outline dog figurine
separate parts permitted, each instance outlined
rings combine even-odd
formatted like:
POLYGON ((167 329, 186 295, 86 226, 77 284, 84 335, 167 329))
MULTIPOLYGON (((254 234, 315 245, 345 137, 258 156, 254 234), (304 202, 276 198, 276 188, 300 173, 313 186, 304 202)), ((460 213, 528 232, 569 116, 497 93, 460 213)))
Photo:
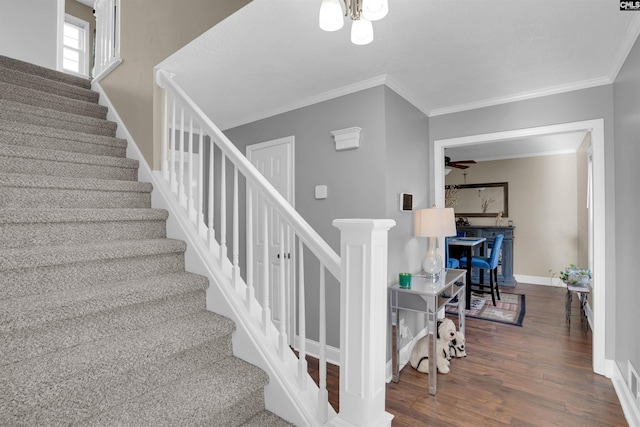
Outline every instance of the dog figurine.
MULTIPOLYGON (((450 319, 445 318, 438 321, 437 327, 436 358, 437 371, 444 374, 449 373, 450 363, 448 359, 450 356, 449 344, 455 337, 456 330, 455 325, 450 319)), ((410 359, 410 363, 412 367, 420 372, 428 373, 429 364, 428 366, 429 351, 428 347, 429 341, 428 336, 424 336, 418 341, 412 350, 410 359)))
POLYGON ((449 343, 449 352, 450 358, 458 358, 467 357, 465 346, 465 338, 463 333, 457 330, 455 338, 449 343))

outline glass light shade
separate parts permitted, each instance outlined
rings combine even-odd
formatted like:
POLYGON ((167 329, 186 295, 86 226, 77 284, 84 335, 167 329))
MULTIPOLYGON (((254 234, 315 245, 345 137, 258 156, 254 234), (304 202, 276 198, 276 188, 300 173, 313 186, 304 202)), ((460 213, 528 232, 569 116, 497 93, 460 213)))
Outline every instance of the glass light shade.
POLYGON ((436 245, 437 239, 436 237, 429 237, 429 246, 428 250, 423 259, 422 263, 422 267, 428 278, 434 281, 439 280, 441 272, 444 266, 442 257, 437 253, 436 245))
POLYGON ((363 0, 362 9, 363 17, 369 21, 373 21, 381 19, 385 17, 388 13, 388 0, 363 0))
POLYGON ((342 28, 344 24, 344 16, 342 7, 340 4, 339 0, 323 0, 321 4, 319 16, 319 25, 322 30, 327 31, 336 31, 342 28))
POLYGON ((358 45, 365 45, 371 43, 373 40, 373 27, 371 22, 365 19, 361 18, 353 21, 351 31, 351 43, 358 45))

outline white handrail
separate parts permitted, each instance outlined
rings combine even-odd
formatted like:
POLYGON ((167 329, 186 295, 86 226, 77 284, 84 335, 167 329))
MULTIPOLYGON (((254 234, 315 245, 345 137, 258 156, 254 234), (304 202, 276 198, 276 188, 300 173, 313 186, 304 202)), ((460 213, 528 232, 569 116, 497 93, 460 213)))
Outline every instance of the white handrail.
POLYGON ((261 193, 291 227, 313 253, 335 277, 340 277, 340 263, 339 256, 303 218, 290 205, 283 196, 274 189, 263 175, 259 173, 243 154, 234 145, 175 82, 165 70, 157 70, 156 81, 161 88, 169 88, 185 103, 184 107, 201 120, 201 124, 208 135, 215 139, 224 154, 238 169, 252 187, 260 189, 261 193))

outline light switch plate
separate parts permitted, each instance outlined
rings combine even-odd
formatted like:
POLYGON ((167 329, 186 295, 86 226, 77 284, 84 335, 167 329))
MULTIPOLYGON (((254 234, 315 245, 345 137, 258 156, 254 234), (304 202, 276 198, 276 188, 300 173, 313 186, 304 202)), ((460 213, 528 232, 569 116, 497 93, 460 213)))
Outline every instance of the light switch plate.
POLYGON ((327 186, 325 185, 318 185, 316 186, 315 187, 315 198, 319 200, 322 199, 326 199, 327 197, 327 186))

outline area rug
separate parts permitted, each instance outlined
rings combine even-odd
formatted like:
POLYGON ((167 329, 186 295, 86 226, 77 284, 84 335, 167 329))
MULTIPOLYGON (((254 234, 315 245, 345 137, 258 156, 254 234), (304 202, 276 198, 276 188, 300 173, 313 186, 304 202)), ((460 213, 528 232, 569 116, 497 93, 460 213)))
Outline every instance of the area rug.
MULTIPOLYGON (((525 295, 521 294, 500 293, 501 299, 496 301, 496 306, 493 305, 490 294, 484 294, 472 293, 470 308, 466 310, 465 316, 471 318, 475 318, 519 326, 522 326, 525 313, 525 295)), ((447 305, 445 311, 449 314, 458 314, 458 306, 457 305, 447 305)))

